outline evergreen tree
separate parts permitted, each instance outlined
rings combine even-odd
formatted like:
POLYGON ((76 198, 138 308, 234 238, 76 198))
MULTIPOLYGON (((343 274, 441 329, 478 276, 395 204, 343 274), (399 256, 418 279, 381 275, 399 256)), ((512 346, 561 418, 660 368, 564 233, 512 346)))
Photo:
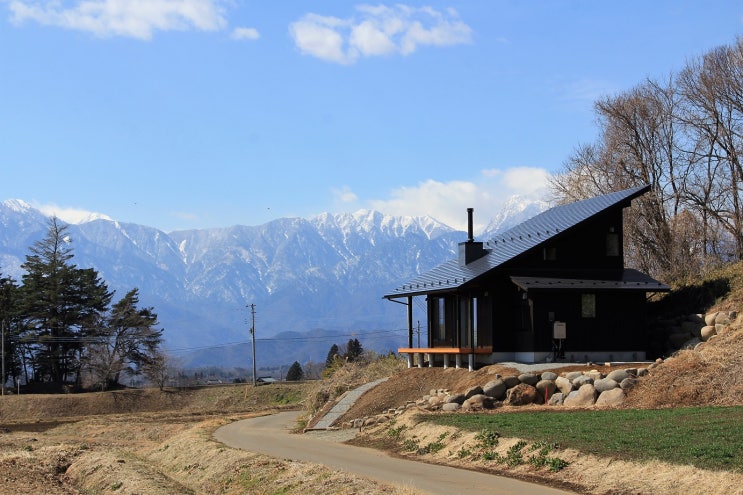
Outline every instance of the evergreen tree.
POLYGON ((148 368, 156 367, 162 358, 159 348, 163 331, 153 328, 158 324, 157 317, 152 308, 138 309, 139 299, 137 288, 131 290, 119 301, 114 304, 97 336, 99 342, 90 347, 89 368, 96 373, 102 388, 118 385, 121 373, 125 371, 132 375, 138 374, 148 368))
POLYGON ((296 360, 290 367, 287 373, 286 378, 287 381, 298 381, 302 380, 304 376, 304 372, 300 364, 296 360))
POLYGON ((25 324, 22 338, 29 343, 30 358, 33 368, 33 378, 38 381, 48 381, 59 384, 66 382, 72 375, 79 383, 81 358, 85 350, 84 344, 93 336, 104 315, 112 296, 104 282, 100 280, 96 271, 92 269, 80 269, 71 264, 72 254, 66 227, 55 218, 49 220, 47 236, 33 245, 22 266, 26 271, 21 289, 20 308, 25 324))
POLYGON ((21 369, 19 355, 15 342, 17 339, 12 338, 18 331, 19 322, 17 307, 17 298, 18 288, 15 281, 11 278, 0 275, 0 324, 2 327, 2 335, 3 341, 0 345, 0 349, 4 349, 4 376, 0 377, 2 382, 1 386, 5 387, 8 377, 12 378, 15 384, 20 375, 21 369))
POLYGON ((349 340, 347 344, 347 348, 345 356, 346 360, 350 362, 358 360, 361 356, 363 354, 363 350, 362 346, 357 338, 349 340))
POLYGON ((332 365, 336 359, 340 357, 338 345, 337 344, 333 344, 330 349, 328 353, 326 358, 325 365, 326 368, 332 366, 332 365))

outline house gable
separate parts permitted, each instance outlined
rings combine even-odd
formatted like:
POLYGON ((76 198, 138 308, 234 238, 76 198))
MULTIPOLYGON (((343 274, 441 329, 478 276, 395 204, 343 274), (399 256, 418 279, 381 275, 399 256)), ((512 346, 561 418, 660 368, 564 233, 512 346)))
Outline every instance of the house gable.
MULTIPOLYGON (((566 239, 583 229, 597 229, 606 224, 607 229, 612 221, 619 224, 616 228, 619 238, 620 250, 622 232, 621 217, 623 209, 631 204, 632 199, 648 191, 650 186, 642 186, 565 205, 554 207, 520 224, 484 243, 485 255, 476 259, 470 263, 463 264, 456 260, 446 262, 426 273, 394 289, 382 297, 390 299, 412 295, 419 295, 437 291, 455 290, 471 284, 491 271, 515 260, 523 266, 522 255, 531 256, 530 261, 536 262, 536 256, 544 250, 563 245, 565 252, 570 252, 570 244, 566 244, 566 239)), ((581 239, 574 240, 568 243, 579 244, 581 239)), ((618 258, 618 263, 623 263, 621 254, 618 258)), ((606 237, 602 236, 603 241, 590 242, 606 242, 606 237)))
POLYGON ((474 243, 471 232, 466 243, 460 243, 460 257, 442 264, 385 295, 388 299, 407 298, 409 337, 409 347, 399 351, 413 355, 412 299, 416 296, 426 296, 427 305, 428 355, 431 362, 441 353, 446 366, 448 353, 469 354, 471 369, 476 356, 481 360, 486 353, 491 363, 500 360, 534 361, 544 359, 553 352, 558 341, 561 354, 566 349, 581 360, 594 357, 635 359, 644 357, 644 309, 646 292, 668 291, 668 287, 637 271, 624 269, 623 236, 623 211, 633 199, 650 190, 648 185, 552 208, 479 245, 474 243), (559 322, 569 337, 554 337, 553 326, 559 322), (466 250, 471 248, 479 252, 474 257, 466 250))

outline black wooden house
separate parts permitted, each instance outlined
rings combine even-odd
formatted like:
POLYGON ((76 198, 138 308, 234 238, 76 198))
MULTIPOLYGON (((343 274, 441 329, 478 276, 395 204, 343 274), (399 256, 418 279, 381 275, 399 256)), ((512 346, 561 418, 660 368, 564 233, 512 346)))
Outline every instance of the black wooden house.
POLYGON ((466 358, 471 369, 478 363, 514 361, 527 363, 563 359, 570 361, 636 361, 645 359, 647 345, 645 329, 645 304, 648 293, 669 291, 667 286, 638 271, 624 267, 623 244, 623 212, 635 198, 649 191, 649 185, 617 192, 552 208, 483 243, 474 241, 472 230, 472 209, 468 209, 468 240, 459 244, 459 258, 445 263, 389 292, 384 297, 408 306, 408 347, 398 349, 409 356, 409 366, 417 359, 419 367, 425 358, 431 365, 439 362, 448 367, 452 358, 458 368, 466 358), (426 298, 428 347, 413 347, 413 300, 416 296, 426 298))

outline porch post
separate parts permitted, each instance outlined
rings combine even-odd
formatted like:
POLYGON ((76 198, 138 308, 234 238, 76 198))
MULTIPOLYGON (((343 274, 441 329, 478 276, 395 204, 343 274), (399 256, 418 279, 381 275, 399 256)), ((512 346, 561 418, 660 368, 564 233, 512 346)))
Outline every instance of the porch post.
POLYGON ((408 348, 413 348, 413 296, 408 296, 407 306, 408 328, 408 348))
POLYGON ((449 354, 447 353, 445 353, 443 357, 443 368, 445 369, 449 367, 449 354))

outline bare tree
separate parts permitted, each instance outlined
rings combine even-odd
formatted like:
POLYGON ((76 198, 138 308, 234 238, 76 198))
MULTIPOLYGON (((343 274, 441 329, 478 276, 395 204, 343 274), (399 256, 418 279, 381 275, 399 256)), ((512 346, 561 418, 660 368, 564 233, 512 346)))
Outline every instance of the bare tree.
POLYGON ((689 105, 684 119, 689 131, 696 139, 695 157, 704 166, 686 192, 689 201, 703 211, 705 227, 710 228, 712 220, 721 225, 734 242, 734 259, 743 259, 743 202, 741 184, 743 177, 743 165, 740 160, 743 149, 743 39, 738 39, 735 45, 720 47, 689 63, 679 77, 679 87, 689 105))

